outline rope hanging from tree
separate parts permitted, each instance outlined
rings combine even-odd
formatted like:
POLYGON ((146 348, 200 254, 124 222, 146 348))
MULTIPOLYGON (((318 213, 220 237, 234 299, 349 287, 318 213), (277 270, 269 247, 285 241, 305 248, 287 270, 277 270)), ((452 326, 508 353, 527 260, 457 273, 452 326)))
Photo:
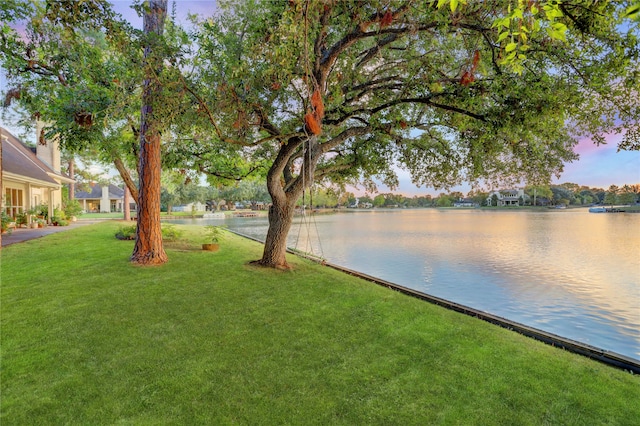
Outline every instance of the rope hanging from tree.
POLYGON ((301 216, 296 243, 295 249, 309 255, 322 258, 323 252, 316 220, 313 210, 313 175, 307 170, 307 166, 311 164, 313 145, 321 131, 321 121, 324 115, 324 107, 321 93, 316 80, 310 70, 309 64, 308 41, 308 10, 309 2, 307 1, 304 8, 304 67, 307 86, 307 94, 310 95, 310 106, 304 118, 304 126, 305 138, 302 144, 302 162, 300 168, 303 190, 301 209, 301 216), (311 239, 311 227, 312 223, 315 230, 316 237, 320 254, 316 254, 311 239), (306 212, 306 194, 307 182, 306 180, 308 172, 310 180, 309 184, 310 216, 306 212), (304 249, 300 249, 300 238, 303 225, 306 231, 306 243, 304 249))

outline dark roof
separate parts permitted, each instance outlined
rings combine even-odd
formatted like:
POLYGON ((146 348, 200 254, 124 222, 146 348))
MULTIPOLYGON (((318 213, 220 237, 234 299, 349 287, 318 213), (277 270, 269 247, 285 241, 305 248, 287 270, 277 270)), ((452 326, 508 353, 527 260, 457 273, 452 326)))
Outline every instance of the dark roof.
MULTIPOLYGON (((77 190, 75 193, 75 199, 102 199, 102 186, 98 184, 93 184, 90 192, 77 190)), ((123 189, 109 183, 109 199, 118 199, 123 198, 124 194, 124 190, 123 189)))
POLYGON ((2 135, 8 139, 2 138, 2 168, 3 172, 12 173, 54 185, 58 186, 61 185, 48 174, 51 173, 64 177, 64 176, 56 172, 48 166, 35 155, 32 150, 25 145, 16 137, 4 128, 0 128, 2 135))

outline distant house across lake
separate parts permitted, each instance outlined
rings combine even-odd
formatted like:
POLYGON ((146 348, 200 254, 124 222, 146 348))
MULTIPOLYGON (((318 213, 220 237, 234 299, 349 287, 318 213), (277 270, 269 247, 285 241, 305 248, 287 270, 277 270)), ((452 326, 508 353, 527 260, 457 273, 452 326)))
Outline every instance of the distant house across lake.
POLYGON ((463 199, 456 201, 453 203, 453 207, 460 208, 475 208, 480 206, 477 203, 472 200, 468 199, 463 199))
POLYGON ((511 189, 507 190, 494 191, 489 193, 487 199, 487 206, 519 206, 524 205, 524 201, 530 197, 525 193, 523 189, 511 189))

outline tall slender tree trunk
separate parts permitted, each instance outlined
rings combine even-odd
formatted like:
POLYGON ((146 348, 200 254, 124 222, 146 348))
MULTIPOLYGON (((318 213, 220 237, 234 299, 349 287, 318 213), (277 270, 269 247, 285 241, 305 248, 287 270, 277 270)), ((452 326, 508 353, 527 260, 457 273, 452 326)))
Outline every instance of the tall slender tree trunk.
POLYGON ((130 192, 128 186, 125 185, 124 189, 123 204, 123 214, 124 214, 123 218, 126 222, 131 220, 130 209, 130 198, 131 200, 130 192))
POLYGON ((168 259, 163 247, 160 218, 161 170, 161 140, 159 119, 154 112, 154 108, 161 101, 162 87, 156 77, 161 74, 162 64, 162 59, 159 54, 157 44, 162 35, 167 11, 167 0, 149 0, 147 9, 144 16, 143 26, 146 37, 146 46, 144 51, 145 65, 145 79, 143 88, 140 133, 139 172, 140 178, 137 208, 137 226, 135 247, 130 260, 134 263, 148 265, 155 265, 165 263, 168 259))
POLYGON ((72 156, 69 160, 68 165, 68 174, 71 179, 73 179, 73 182, 69 183, 69 200, 74 200, 75 198, 75 164, 74 159, 72 156))

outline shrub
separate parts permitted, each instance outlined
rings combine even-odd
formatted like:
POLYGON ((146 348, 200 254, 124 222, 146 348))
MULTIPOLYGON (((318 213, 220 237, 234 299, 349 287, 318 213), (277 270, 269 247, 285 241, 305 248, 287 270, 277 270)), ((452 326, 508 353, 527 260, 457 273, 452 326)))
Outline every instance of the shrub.
POLYGON ((34 206, 31 210, 30 208, 29 212, 32 216, 33 215, 41 217, 45 219, 48 219, 48 205, 45 203, 34 206))
POLYGON ((2 232, 6 232, 8 229, 9 224, 13 221, 11 217, 7 215, 5 211, 4 210, 0 212, 0 228, 2 232))
POLYGON ((67 217, 78 216, 82 213, 82 207, 80 203, 76 200, 74 199, 75 200, 70 200, 66 202, 63 209, 65 214, 67 217))
POLYGON ((127 226, 121 226, 117 232, 116 231, 115 236, 117 239, 124 240, 131 240, 135 239, 137 225, 131 225, 127 226))
MULTIPOLYGON (((162 225, 162 235, 163 241, 174 241, 178 239, 183 235, 183 231, 176 228, 175 225, 162 225)), ((129 225, 127 226, 121 226, 115 234, 115 238, 122 240, 135 240, 137 225, 129 225)))
POLYGON ((23 212, 16 215, 16 224, 19 226, 28 224, 28 217, 27 213, 23 212))
POLYGON ((167 224, 162 226, 162 236, 163 240, 168 241, 174 241, 178 239, 183 235, 182 231, 177 229, 174 225, 167 224))

